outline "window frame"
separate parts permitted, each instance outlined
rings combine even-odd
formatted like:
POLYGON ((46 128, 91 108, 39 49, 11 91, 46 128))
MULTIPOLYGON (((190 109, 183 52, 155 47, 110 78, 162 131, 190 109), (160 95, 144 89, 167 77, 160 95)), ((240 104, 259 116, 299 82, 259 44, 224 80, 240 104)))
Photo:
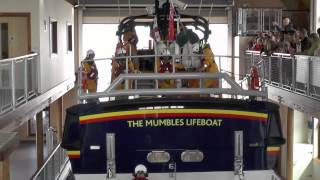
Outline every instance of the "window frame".
POLYGON ((51 17, 50 16, 49 25, 49 43, 50 57, 57 57, 58 53, 59 53, 58 38, 58 21, 55 19, 51 17), (53 37, 54 35, 55 33, 55 37, 53 37))
POLYGON ((69 22, 67 22, 66 25, 66 47, 67 53, 72 53, 74 48, 73 41, 74 38, 73 37, 74 32, 73 31, 73 25, 69 22), (70 30, 69 28, 71 28, 71 32, 70 30))

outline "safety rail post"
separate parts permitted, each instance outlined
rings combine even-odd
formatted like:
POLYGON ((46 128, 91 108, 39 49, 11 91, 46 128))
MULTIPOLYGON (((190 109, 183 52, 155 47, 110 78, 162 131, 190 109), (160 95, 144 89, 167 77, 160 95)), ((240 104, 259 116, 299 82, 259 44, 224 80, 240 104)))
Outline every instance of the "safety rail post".
POLYGON ((11 61, 11 86, 12 102, 12 109, 14 110, 16 105, 15 90, 15 61, 11 61))
MULTIPOLYGON (((157 74, 158 72, 157 61, 157 56, 158 58, 157 54, 158 56, 157 52, 158 54, 157 49, 157 43, 158 42, 154 41, 154 55, 155 53, 154 60, 154 73, 157 74)), ((158 89, 159 87, 159 83, 157 79, 155 82, 155 89, 158 89)))
POLYGON ((269 65, 268 74, 269 72, 268 80, 269 78, 268 83, 271 84, 272 84, 272 80, 271 82, 272 78, 271 79, 272 74, 272 63, 271 62, 272 60, 270 55, 268 59, 269 61, 269 65))
POLYGON ((26 103, 28 100, 28 81, 27 83, 28 79, 28 75, 27 77, 28 73, 28 69, 27 66, 28 58, 25 58, 24 61, 24 93, 26 103))
MULTIPOLYGON (((129 61, 128 63, 129 60, 127 56, 126 59, 126 74, 130 73, 129 72, 129 66, 128 68, 129 65, 129 61)), ((129 81, 127 80, 125 80, 125 88, 126 90, 129 89, 129 81)))
POLYGON ((78 92, 78 96, 77 100, 79 104, 81 101, 79 97, 83 95, 82 84, 83 86, 82 81, 82 77, 83 79, 82 74, 82 66, 83 62, 81 62, 80 65, 79 69, 78 67, 78 72, 77 77, 78 75, 78 79, 77 86, 78 84, 78 89, 77 94, 78 92))
POLYGON ((35 82, 35 86, 34 88, 35 92, 34 92, 36 96, 39 94, 39 83, 38 78, 40 74, 40 70, 39 55, 38 55, 34 57, 33 58, 32 65, 34 61, 36 61, 34 69, 35 69, 35 79, 36 77, 35 82))
POLYGON ((312 67, 311 68, 312 64, 312 58, 310 57, 308 57, 308 69, 307 73, 308 71, 307 76, 306 91, 306 95, 309 96, 311 95, 311 91, 310 93, 311 87, 311 71, 310 71, 312 67))
POLYGON ((265 86, 266 82, 265 75, 265 68, 266 70, 264 55, 261 55, 260 58, 260 62, 262 63, 260 63, 262 67, 261 66, 262 71, 261 80, 261 89, 263 92, 267 92, 267 87, 265 86))
POLYGON ((296 67, 295 69, 296 65, 296 56, 293 56, 291 60, 292 62, 292 68, 291 66, 292 70, 292 81, 291 88, 292 86, 292 91, 295 91, 296 89, 296 67))
POLYGON ((283 73, 282 69, 283 65, 283 55, 278 56, 280 57, 279 60, 279 87, 283 87, 283 73))
MULTIPOLYGON (((219 72, 221 73, 222 72, 221 63, 221 58, 219 55, 219 72)), ((219 88, 222 88, 222 79, 219 79, 219 88)))

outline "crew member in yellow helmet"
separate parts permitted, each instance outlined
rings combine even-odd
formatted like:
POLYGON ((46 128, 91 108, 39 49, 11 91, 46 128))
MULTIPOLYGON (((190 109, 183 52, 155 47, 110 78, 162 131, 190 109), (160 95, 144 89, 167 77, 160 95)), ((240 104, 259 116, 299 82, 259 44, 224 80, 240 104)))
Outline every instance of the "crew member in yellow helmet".
POLYGON ((91 49, 87 51, 86 57, 82 65, 83 77, 83 89, 84 91, 89 93, 93 93, 97 92, 97 87, 98 71, 96 65, 94 61, 95 54, 93 50, 91 50, 91 49))
MULTIPOLYGON (((212 73, 216 73, 219 72, 219 69, 215 61, 213 52, 212 51, 209 44, 206 44, 203 49, 203 63, 201 71, 204 72, 212 73)), ((215 88, 219 87, 219 80, 215 79, 207 79, 209 80, 204 80, 204 87, 207 88, 215 88)))

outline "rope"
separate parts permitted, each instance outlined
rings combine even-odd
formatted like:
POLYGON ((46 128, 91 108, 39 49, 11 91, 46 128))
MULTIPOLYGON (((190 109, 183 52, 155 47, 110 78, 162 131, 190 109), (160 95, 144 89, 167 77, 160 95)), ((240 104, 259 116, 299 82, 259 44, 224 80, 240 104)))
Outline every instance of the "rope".
POLYGON ((208 18, 208 22, 210 25, 210 18, 212 14, 214 2, 214 0, 212 0, 212 4, 211 5, 209 14, 208 18))
POLYGON ((129 16, 131 16, 131 0, 128 0, 129 8, 129 16))
POLYGON ((201 14, 201 7, 202 9, 203 0, 201 0, 200 3, 199 8, 199 12, 198 13, 200 17, 201 14))
POLYGON ((119 0, 118 1, 118 12, 119 24, 120 22, 120 4, 119 0))

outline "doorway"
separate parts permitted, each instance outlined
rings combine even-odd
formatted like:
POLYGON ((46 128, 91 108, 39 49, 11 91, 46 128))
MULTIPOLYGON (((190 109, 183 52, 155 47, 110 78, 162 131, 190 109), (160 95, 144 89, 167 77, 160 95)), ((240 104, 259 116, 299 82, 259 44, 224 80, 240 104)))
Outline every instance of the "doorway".
POLYGON ((1 43, 0 48, 0 59, 4 59, 8 58, 8 36, 9 38, 8 29, 8 23, 0 23, 0 39, 1 43))
POLYGON ((0 38, 1 42, 1 46, 0 48, 1 52, 0 59, 4 59, 9 58, 16 57, 28 54, 31 50, 31 30, 30 17, 30 13, 0 13, 0 29, 1 36, 0 38))

